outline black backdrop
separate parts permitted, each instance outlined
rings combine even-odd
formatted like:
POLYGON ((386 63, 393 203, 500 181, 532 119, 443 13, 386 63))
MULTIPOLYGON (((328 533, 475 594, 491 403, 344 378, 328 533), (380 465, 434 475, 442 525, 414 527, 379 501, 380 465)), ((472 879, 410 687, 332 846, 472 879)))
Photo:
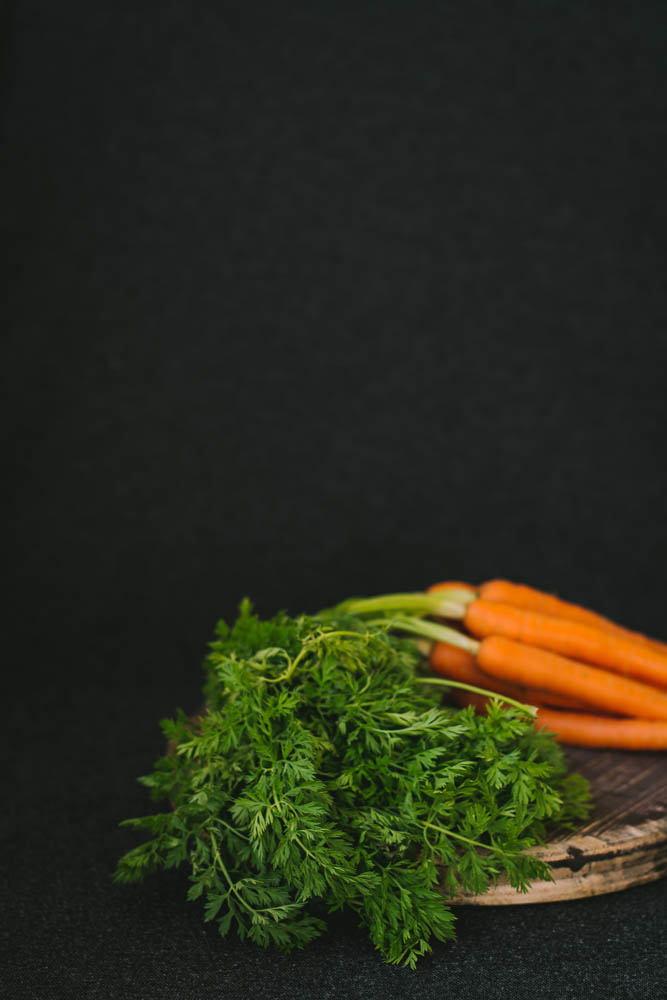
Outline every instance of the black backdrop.
POLYGON ((654 634, 665 634, 665 374, 667 362, 665 258, 666 10, 663 4, 517 3, 142 3, 23 2, 5 16, 3 225, 9 253, 5 387, 11 583, 5 676, 15 691, 6 720, 10 793, 4 815, 6 995, 33 997, 559 997, 658 997, 665 982, 667 882, 581 903, 462 913, 457 944, 437 948, 416 973, 385 967, 344 917, 312 949, 287 959, 216 937, 173 873, 139 888, 115 888, 108 879, 116 857, 135 840, 116 823, 150 808, 136 779, 161 750, 157 718, 198 704, 201 659, 215 622, 248 593, 262 612, 313 610, 348 595, 421 587, 438 578, 514 577, 553 590, 654 634))

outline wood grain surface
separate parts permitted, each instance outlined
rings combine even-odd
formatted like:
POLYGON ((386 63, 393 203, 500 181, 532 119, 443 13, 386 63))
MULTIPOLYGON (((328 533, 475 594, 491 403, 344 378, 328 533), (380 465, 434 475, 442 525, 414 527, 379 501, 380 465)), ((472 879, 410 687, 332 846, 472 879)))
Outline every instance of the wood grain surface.
POLYGON ((531 852, 549 863, 555 881, 535 881, 527 893, 519 893, 503 881, 487 893, 480 896, 464 894, 450 901, 459 905, 511 905, 572 899, 613 892, 667 876, 667 753, 648 753, 568 748, 567 755, 573 768, 590 780, 594 807, 590 816, 579 828, 556 836, 545 845, 531 852))

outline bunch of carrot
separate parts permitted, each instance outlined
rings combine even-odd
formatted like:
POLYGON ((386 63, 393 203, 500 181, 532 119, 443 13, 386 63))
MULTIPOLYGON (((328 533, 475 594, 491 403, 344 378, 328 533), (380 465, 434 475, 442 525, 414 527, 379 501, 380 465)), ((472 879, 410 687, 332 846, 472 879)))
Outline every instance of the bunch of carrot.
MULTIPOLYGON (((667 749, 667 645, 622 627, 589 610, 530 587, 494 579, 478 587, 451 581, 436 584, 428 590, 442 597, 442 616, 461 623, 460 631, 451 630, 451 642, 435 642, 430 653, 430 665, 439 675, 537 706, 536 723, 553 731, 561 742, 575 745, 646 750, 667 749)), ((481 709, 487 699, 455 688, 453 695, 460 704, 472 704, 481 709)))

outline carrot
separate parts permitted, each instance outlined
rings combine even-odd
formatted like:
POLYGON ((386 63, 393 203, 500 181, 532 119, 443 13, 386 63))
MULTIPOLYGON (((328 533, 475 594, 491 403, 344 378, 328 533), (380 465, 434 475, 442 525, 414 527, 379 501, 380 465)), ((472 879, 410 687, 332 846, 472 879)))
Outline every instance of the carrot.
POLYGON ((520 701, 525 699, 525 687, 504 682, 486 674, 478 667, 474 656, 465 650, 454 647, 445 643, 435 643, 430 653, 430 664, 433 670, 440 675, 478 687, 500 693, 520 701))
POLYGON ((478 589, 478 594, 482 599, 508 604, 571 621, 575 621, 621 635, 639 642, 646 643, 667 653, 667 644, 648 637, 641 633, 624 628, 607 618, 576 604, 564 601, 557 597, 534 588, 501 579, 495 579, 483 583, 478 589))
MULTIPOLYGON (((461 581, 444 581, 430 586, 426 591, 427 594, 435 594, 440 593, 446 601, 452 601, 457 605, 464 606, 477 597, 477 592, 476 588, 469 584, 461 581)), ((444 616, 448 617, 447 611, 444 616)))
POLYGON ((600 716, 556 711, 544 708, 538 708, 536 721, 554 733, 560 742, 572 745, 635 750, 667 750, 667 722, 633 718, 613 719, 600 716))
POLYGON ((459 581, 444 581, 432 585, 428 587, 426 592, 429 593, 437 592, 443 590, 451 590, 451 589, 468 591, 476 596, 478 592, 474 586, 468 583, 459 581))
POLYGON ((551 691, 593 704, 603 711, 647 719, 667 719, 667 692, 606 670, 573 660, 550 651, 529 646, 501 635, 493 635, 481 641, 477 654, 477 662, 483 671, 502 680, 551 691))
MULTIPOLYGON (((588 714, 558 711, 539 707, 536 714, 536 725, 544 726, 553 732, 559 741, 568 745, 637 750, 667 750, 667 723, 663 721, 629 718, 620 719, 588 714)), ((487 697, 460 690, 452 691, 452 698, 461 706, 473 705, 479 713, 485 710, 490 701, 487 697)))
POLYGON ((499 602, 477 599, 461 609, 462 618, 467 630, 477 637, 502 636, 566 656, 662 687, 667 687, 667 654, 646 645, 583 623, 568 621, 499 602))
POLYGON ((430 657, 430 665, 435 672, 443 676, 502 694, 527 704, 538 705, 549 705, 573 709, 590 709, 590 704, 548 691, 504 682, 483 672, 478 666, 474 654, 443 642, 435 642, 431 650, 430 657))

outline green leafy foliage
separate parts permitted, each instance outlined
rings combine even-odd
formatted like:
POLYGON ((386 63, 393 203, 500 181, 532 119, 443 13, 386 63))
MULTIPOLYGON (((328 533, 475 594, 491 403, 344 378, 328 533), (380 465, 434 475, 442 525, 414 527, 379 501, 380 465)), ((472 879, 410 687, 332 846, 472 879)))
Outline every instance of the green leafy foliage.
POLYGON ((465 890, 480 894, 504 875, 518 891, 526 891, 531 879, 550 877, 545 865, 524 850, 543 840, 549 827, 585 815, 588 799, 586 782, 567 772, 563 753, 548 733, 537 730, 522 712, 493 703, 485 716, 439 704, 441 695, 418 683, 423 660, 412 642, 394 637, 385 624, 370 625, 361 618, 328 612, 320 618, 277 616, 268 621, 259 621, 246 600, 233 627, 220 623, 205 664, 205 710, 192 721, 182 712, 161 724, 170 749, 142 781, 154 800, 168 802, 168 811, 124 822, 151 835, 120 859, 114 878, 130 883, 157 869, 188 866, 190 900, 203 900, 205 920, 216 922, 222 936, 234 928, 241 938, 287 950, 307 944, 326 929, 326 913, 345 907, 353 911, 387 961, 412 966, 438 941, 454 938, 454 917, 443 896, 465 890))

